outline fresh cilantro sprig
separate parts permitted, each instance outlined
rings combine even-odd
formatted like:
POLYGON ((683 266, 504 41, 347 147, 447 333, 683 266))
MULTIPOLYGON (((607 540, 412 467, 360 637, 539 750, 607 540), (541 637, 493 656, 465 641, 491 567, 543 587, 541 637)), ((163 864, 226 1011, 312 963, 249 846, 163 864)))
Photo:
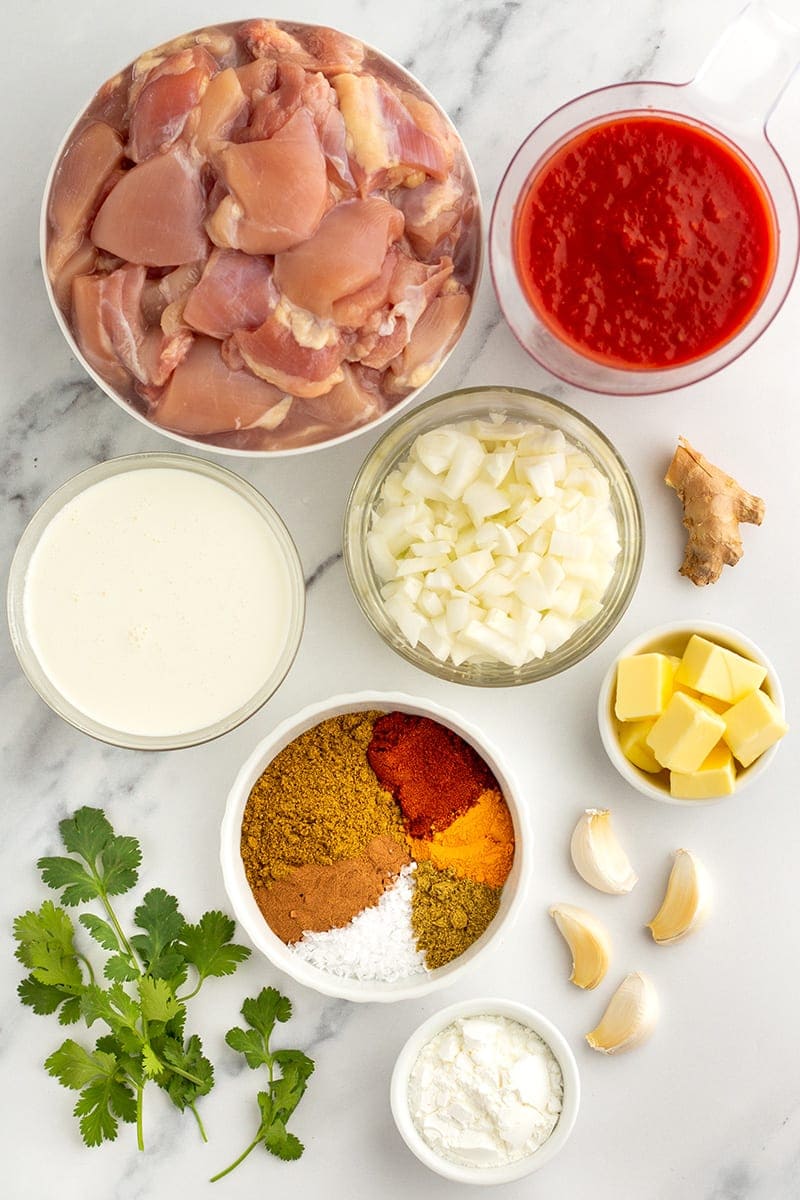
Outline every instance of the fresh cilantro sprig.
POLYGON ((234 1162, 213 1177, 211 1182, 217 1181, 235 1169, 260 1142, 268 1151, 283 1160, 295 1160, 303 1154, 304 1146, 285 1126, 305 1093, 307 1082, 314 1070, 314 1062, 300 1050, 282 1050, 270 1051, 269 1042, 276 1021, 283 1023, 290 1019, 292 1011, 291 1001, 272 987, 265 987, 257 997, 245 999, 241 1011, 250 1028, 233 1027, 226 1035, 227 1044, 243 1055, 250 1069, 266 1067, 269 1074, 268 1090, 259 1092, 257 1098, 261 1118, 256 1136, 234 1162))
POLYGON ((117 835, 101 810, 85 806, 58 826, 67 856, 41 858, 37 864, 45 884, 61 894, 61 907, 46 899, 37 911, 25 912, 14 921, 16 956, 29 973, 18 988, 21 1001, 40 1014, 57 1014, 61 1025, 70 1025, 82 1018, 89 1028, 99 1021, 109 1031, 99 1036, 91 1052, 69 1037, 45 1062, 46 1069, 64 1086, 80 1093, 74 1108, 84 1141, 91 1147, 116 1138, 120 1121, 136 1124, 139 1149, 143 1148, 142 1104, 145 1085, 151 1080, 164 1090, 178 1110, 191 1109, 204 1140, 206 1136, 195 1102, 213 1087, 213 1069, 196 1034, 185 1037, 186 1005, 209 977, 229 975, 250 953, 246 947, 233 943, 234 921, 219 911, 206 912, 195 925, 184 920, 176 899, 161 888, 150 888, 133 914, 136 932, 126 935, 112 905, 112 898, 130 891, 137 884, 142 851, 136 838, 117 835), (90 959, 75 946, 76 928, 66 908, 98 901, 105 915, 83 911, 78 923, 107 955, 101 975, 97 975, 90 959))

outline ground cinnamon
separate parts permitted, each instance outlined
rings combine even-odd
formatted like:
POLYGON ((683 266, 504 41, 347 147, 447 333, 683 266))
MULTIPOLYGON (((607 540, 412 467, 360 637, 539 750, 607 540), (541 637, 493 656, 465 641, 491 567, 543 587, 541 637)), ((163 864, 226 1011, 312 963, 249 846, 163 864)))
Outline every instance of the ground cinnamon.
POLYGON ((384 889, 393 883, 401 868, 411 860, 403 846, 390 837, 383 836, 371 840, 362 856, 340 860, 331 864, 310 863, 294 868, 288 877, 273 882, 269 887, 257 886, 253 888, 253 894, 266 921, 281 940, 289 944, 299 940, 306 931, 325 931, 347 925, 359 912, 377 903, 384 889))

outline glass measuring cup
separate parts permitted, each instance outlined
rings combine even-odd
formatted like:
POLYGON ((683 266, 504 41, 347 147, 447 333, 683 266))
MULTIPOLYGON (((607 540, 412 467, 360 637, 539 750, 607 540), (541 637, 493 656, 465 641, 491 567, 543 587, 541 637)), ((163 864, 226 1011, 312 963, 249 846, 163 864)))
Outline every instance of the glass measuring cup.
POLYGON ((644 81, 601 88, 574 99, 551 114, 523 142, 507 169, 496 198, 489 234, 489 258, 495 289, 504 314, 521 345, 544 367, 565 381, 596 392, 642 395, 680 388, 707 377, 736 359, 762 334, 782 306, 796 272, 800 242, 800 225, 797 196, 784 163, 768 138, 765 124, 800 60, 800 31, 758 0, 753 0, 721 36, 694 79, 684 84, 644 81), (517 215, 531 179, 550 157, 579 133, 613 119, 657 114, 706 131, 743 159, 761 185, 769 201, 775 229, 776 253, 772 276, 762 298, 748 320, 730 338, 701 357, 671 367, 616 366, 594 360, 554 334, 529 301, 517 271, 515 245, 517 215))

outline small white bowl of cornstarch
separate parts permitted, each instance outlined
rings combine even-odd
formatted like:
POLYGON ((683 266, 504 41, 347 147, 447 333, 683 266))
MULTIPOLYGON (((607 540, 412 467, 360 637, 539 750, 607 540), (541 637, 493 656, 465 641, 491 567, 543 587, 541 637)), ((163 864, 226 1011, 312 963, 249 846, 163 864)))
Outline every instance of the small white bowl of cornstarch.
POLYGON ((574 1055, 560 1031, 540 1013, 520 1003, 496 998, 480 998, 452 1004, 422 1023, 410 1037, 397 1058, 390 1085, 390 1103, 397 1129, 408 1147, 425 1166, 455 1182, 485 1186, 513 1182, 545 1166, 564 1146, 574 1126, 580 1102, 580 1079, 574 1055))
POLYGON ((221 860, 224 884, 236 915, 256 949, 294 980, 325 994, 350 1000, 387 1002, 420 996, 453 983, 478 959, 502 945, 523 903, 530 868, 531 842, 527 811, 509 768, 483 732, 435 702, 393 692, 360 692, 313 704, 277 726, 253 751, 232 785, 221 829, 221 860))

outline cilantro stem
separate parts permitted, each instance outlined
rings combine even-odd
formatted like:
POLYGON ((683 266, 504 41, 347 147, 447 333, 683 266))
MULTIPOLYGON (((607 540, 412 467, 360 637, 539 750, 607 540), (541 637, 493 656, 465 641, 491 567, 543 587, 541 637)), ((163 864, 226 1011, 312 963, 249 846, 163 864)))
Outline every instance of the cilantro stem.
POLYGON ((76 951, 76 957, 86 965, 92 985, 96 985, 96 979, 92 965, 89 959, 78 951, 76 951))
POLYGON ((133 947, 126 936, 113 909, 101 878, 92 864, 92 870, 98 890, 99 896, 107 915, 122 946, 133 967, 140 977, 143 973, 139 960, 133 947))
POLYGON ((176 1066, 168 1062, 165 1064, 161 1064, 168 1070, 199 1086, 203 1086, 204 1081, 176 1066))
POLYGON ((142 1118, 143 1104, 143 1086, 140 1084, 136 1084, 136 1096, 137 1100, 136 1117, 137 1143, 139 1151, 144 1151, 143 1126, 142 1118))
POLYGON ((188 1106, 191 1110, 194 1116, 198 1126, 203 1142, 207 1144, 208 1140, 203 1123, 194 1103, 192 1101, 188 1106))
POLYGON ((259 1130, 259 1134, 244 1151, 240 1154, 238 1158, 222 1171, 218 1173, 210 1179, 210 1182, 215 1182, 227 1175, 237 1168, 259 1143, 261 1130, 259 1130))
POLYGON ((184 1004, 198 994, 205 979, 205 976, 200 976, 199 980, 195 988, 191 991, 182 996, 175 996, 179 1003, 184 1004))

